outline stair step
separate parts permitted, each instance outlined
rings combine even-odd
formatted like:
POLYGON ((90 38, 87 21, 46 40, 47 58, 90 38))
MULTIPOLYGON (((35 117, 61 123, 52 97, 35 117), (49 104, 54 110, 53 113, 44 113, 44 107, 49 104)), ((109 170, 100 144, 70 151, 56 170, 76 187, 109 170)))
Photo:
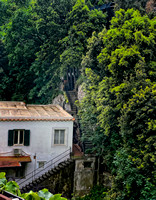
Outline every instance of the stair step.
POLYGON ((58 171, 59 169, 60 171, 60 167, 58 166, 54 168, 58 171))
POLYGON ((45 174, 41 176, 45 179, 48 178, 45 174))
POLYGON ((45 175, 48 177, 52 175, 48 172, 45 172, 45 175))
POLYGON ((60 162, 59 167, 65 167, 66 165, 66 163, 61 163, 60 162))
POLYGON ((53 175, 55 173, 51 170, 50 170, 47 172, 51 175, 53 175))
MULTIPOLYGON (((35 179, 31 182, 24 183, 26 184, 23 186, 21 186, 21 191, 25 191, 23 192, 30 190, 31 188, 31 190, 37 186, 35 185, 37 185, 42 182, 46 179, 47 179, 54 174, 59 172, 62 169, 68 166, 72 161, 72 159, 66 159, 68 160, 63 160, 65 161, 61 162, 53 168, 49 170, 48 171, 48 168, 46 172, 46 167, 44 173, 41 173, 40 176, 36 177, 36 179, 35 179)), ((70 151, 69 154, 70 156, 70 151)), ((49 165, 48 166, 49 168, 49 165)))
POLYGON ((62 169, 66 166, 63 165, 59 165, 59 169, 62 169))
POLYGON ((38 183, 40 183, 40 180, 38 179, 34 180, 38 183))
POLYGON ((71 159, 70 158, 67 162, 67 164, 68 164, 75 162, 71 159))
POLYGON ((51 170, 54 172, 58 172, 57 171, 55 168, 51 170))
POLYGON ((39 183, 35 180, 35 181, 32 182, 34 186, 35 183, 35 185, 39 183))

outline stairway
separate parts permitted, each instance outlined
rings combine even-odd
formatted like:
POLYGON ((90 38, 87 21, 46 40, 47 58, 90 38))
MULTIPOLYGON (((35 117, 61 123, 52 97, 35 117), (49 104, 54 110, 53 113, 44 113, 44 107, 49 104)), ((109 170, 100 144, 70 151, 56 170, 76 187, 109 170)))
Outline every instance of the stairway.
POLYGON ((66 94, 68 98, 69 103, 71 107, 71 109, 70 114, 74 115, 77 114, 77 105, 76 107, 75 102, 77 99, 77 93, 74 91, 66 91, 66 94))
POLYGON ((77 92, 74 90, 70 91, 66 91, 66 94, 68 98, 69 103, 71 107, 71 111, 67 111, 73 116, 74 116, 75 120, 74 125, 74 131, 75 129, 74 133, 75 133, 73 136, 75 140, 74 141, 73 152, 74 150, 74 156, 81 156, 83 155, 83 151, 84 151, 83 145, 80 138, 81 138, 80 127, 78 116, 77 114, 78 112, 77 106, 75 105, 75 101, 78 100, 77 96, 77 92))
POLYGON ((21 179, 17 181, 17 182, 20 187, 22 192, 26 192, 31 190, 41 183, 48 178, 57 173, 62 169, 66 167, 72 163, 73 161, 70 157, 70 149, 69 149, 46 163, 44 167, 45 168, 39 168, 26 175, 24 179, 21 179))
POLYGON ((84 153, 88 154, 92 154, 93 152, 92 153, 93 146, 92 142, 86 139, 85 139, 83 143, 84 147, 84 153))

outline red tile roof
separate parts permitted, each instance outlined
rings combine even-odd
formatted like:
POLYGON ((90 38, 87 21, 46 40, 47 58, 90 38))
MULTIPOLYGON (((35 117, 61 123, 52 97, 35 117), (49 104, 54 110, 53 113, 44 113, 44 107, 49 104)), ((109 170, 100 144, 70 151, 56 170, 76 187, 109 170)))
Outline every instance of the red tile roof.
POLYGON ((45 105, 32 105, 26 104, 23 102, 18 102, 4 101, 0 101, 0 121, 73 121, 74 119, 71 115, 64 110, 61 106, 57 105, 51 105, 53 104, 45 105))

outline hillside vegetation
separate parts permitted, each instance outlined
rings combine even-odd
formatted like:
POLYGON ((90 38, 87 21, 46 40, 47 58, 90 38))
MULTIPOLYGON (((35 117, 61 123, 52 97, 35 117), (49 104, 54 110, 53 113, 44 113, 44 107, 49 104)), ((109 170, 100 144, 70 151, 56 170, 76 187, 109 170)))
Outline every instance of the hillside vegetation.
POLYGON ((85 92, 85 96, 81 102, 78 102, 80 123, 82 131, 82 139, 89 139, 94 147, 88 151, 101 156, 104 163, 113 176, 113 183, 112 187, 108 192, 105 199, 116 200, 156 200, 156 107, 156 59, 155 54, 156 48, 156 21, 154 9, 155 5, 155 0, 126 1, 120 0, 115 0, 115 14, 108 27, 107 14, 97 9, 90 9, 96 6, 100 6, 110 1, 58 0, 18 0, 0 0, 0 10, 1 14, 0 23, 0 100, 18 100, 30 103, 51 103, 53 98, 61 92, 60 89, 61 77, 64 77, 67 69, 76 67, 80 72, 79 80, 83 81, 83 87, 85 92))

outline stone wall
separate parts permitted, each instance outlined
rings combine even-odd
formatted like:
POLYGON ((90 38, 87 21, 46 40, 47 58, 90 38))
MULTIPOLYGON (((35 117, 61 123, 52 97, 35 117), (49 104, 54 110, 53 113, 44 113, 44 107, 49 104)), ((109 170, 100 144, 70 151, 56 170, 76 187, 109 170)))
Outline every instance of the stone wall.
POLYGON ((88 157, 83 157, 75 160, 76 163, 75 164, 74 181, 74 196, 82 196, 89 193, 89 192, 93 186, 94 182, 95 174, 95 157, 90 157, 86 156, 88 157))
POLYGON ((59 173, 57 173, 44 181, 40 184, 36 190, 41 190, 39 189, 47 188, 50 192, 54 194, 61 193, 63 197, 65 197, 71 199, 73 192, 74 175, 75 167, 75 163, 73 162, 68 166, 60 170, 59 173))
POLYGON ((84 156, 75 158, 75 160, 67 166, 62 169, 59 170, 49 178, 46 178, 42 183, 34 185, 35 186, 31 189, 34 191, 38 191, 44 188, 47 188, 51 193, 55 194, 60 193, 64 197, 68 199, 76 199, 81 196, 88 194, 93 187, 93 186, 98 185, 102 185, 105 187, 111 188, 112 181, 112 177, 110 173, 106 171, 103 165, 98 166, 98 161, 95 156, 86 155, 84 156))

